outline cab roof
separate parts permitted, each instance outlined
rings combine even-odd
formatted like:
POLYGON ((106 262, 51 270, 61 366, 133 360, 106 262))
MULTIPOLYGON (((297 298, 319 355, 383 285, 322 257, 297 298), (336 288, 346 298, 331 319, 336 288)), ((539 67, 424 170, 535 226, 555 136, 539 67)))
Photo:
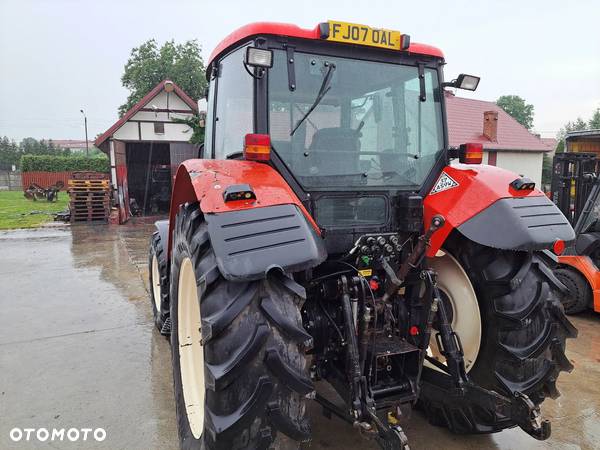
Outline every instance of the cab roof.
MULTIPOLYGON (((241 27, 224 38, 211 53, 208 63, 209 65, 226 50, 251 37, 261 35, 274 35, 317 40, 322 40, 320 35, 319 24, 313 29, 305 29, 292 24, 268 22, 256 22, 241 27)), ((419 54, 441 58, 444 58, 442 51, 435 47, 424 44, 415 43, 411 43, 407 53, 419 54)))

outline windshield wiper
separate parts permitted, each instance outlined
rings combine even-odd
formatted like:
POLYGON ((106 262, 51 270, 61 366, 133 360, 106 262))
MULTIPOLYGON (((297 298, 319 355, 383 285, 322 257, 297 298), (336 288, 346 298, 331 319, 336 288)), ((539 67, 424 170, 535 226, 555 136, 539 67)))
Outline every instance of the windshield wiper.
POLYGON ((316 98, 314 102, 305 114, 297 123, 293 130, 290 132, 290 136, 292 136, 300 126, 308 117, 314 110, 319 104, 330 88, 330 84, 332 77, 333 72, 336 68, 335 64, 329 63, 328 69, 324 77, 316 98))

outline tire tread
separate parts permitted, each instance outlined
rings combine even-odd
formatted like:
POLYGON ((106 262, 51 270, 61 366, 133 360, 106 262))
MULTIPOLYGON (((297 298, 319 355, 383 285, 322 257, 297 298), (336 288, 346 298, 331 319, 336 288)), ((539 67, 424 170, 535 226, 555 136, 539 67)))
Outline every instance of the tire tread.
MULTIPOLYGON (((202 313, 202 339, 204 347, 206 386, 205 432, 200 439, 193 439, 186 418, 178 371, 177 335, 172 333, 174 377, 180 443, 182 448, 209 450, 259 448, 268 448, 276 444, 280 438, 306 442, 310 437, 310 429, 306 412, 305 394, 313 389, 306 367, 306 361, 300 344, 311 337, 303 330, 300 313, 302 298, 292 283, 283 283, 275 277, 254 281, 228 281, 220 273, 211 245, 206 225, 196 203, 182 206, 176 218, 171 279, 176 279, 182 255, 188 255, 194 264, 202 313)), ((171 298, 177 298, 177 286, 171 286, 171 298)), ((172 321, 178 318, 172 301, 171 310, 172 321)))
MULTIPOLYGON (((547 397, 556 398, 559 394, 555 383, 561 371, 569 371, 572 367, 565 354, 565 339, 576 336, 576 330, 564 315, 560 300, 564 288, 538 254, 500 250, 476 244, 455 233, 448 242, 448 250, 459 260, 472 282, 479 299, 483 333, 479 355, 469 375, 472 380, 481 386, 504 395, 512 395, 517 391, 527 394, 535 404, 539 404, 547 397)), ((429 397, 421 395, 420 403, 431 423, 448 427, 454 432, 472 434, 493 432, 516 425, 511 419, 490 411, 467 407, 457 409, 454 405, 437 400, 441 395, 429 397)))

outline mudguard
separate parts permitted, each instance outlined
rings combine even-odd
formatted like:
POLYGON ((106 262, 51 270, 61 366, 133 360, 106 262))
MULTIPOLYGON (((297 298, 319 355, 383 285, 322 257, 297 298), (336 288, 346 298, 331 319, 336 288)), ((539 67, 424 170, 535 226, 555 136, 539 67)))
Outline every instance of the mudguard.
POLYGON ((251 280, 264 278, 269 270, 277 268, 289 273, 313 267, 324 261, 327 255, 323 241, 305 218, 297 206, 292 204, 280 205, 205 215, 211 242, 221 274, 228 280, 251 280))
POLYGON ((446 220, 445 225, 433 235, 432 242, 427 254, 431 257, 440 249, 452 230, 456 229, 469 239, 480 244, 501 249, 530 251, 551 248, 557 238, 568 243, 575 239, 574 231, 560 210, 538 189, 521 191, 515 189, 510 185, 520 175, 494 166, 456 164, 458 165, 446 166, 424 202, 425 223, 428 224, 434 215, 441 214, 446 220))
POLYGON ((169 237, 169 255, 171 251, 173 228, 179 205, 198 201, 208 227, 209 235, 219 269, 224 277, 230 280, 251 280, 264 278, 268 271, 275 268, 291 272, 312 268, 326 259, 327 255, 319 228, 295 194, 278 172, 268 165, 256 162, 235 160, 198 160, 187 160, 178 168, 171 202, 169 237), (256 198, 226 201, 224 194, 229 186, 248 185, 256 198))

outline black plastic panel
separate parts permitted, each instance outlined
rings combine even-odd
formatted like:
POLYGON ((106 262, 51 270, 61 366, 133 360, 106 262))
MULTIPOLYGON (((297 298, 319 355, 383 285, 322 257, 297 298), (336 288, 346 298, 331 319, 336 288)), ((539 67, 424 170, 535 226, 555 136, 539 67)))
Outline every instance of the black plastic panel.
POLYGON ((328 230, 334 228, 344 228, 346 229, 359 227, 383 225, 387 224, 387 200, 385 196, 320 196, 315 202, 315 219, 320 226, 328 230))
POLYGON ((223 276, 229 280, 251 280, 264 278, 265 274, 272 268, 280 268, 287 272, 293 272, 313 267, 325 260, 327 256, 322 238, 315 231, 298 208, 294 205, 289 204, 223 213, 206 215, 211 243, 214 250, 218 266, 223 276))
POLYGON ((510 198, 500 199, 489 207, 458 227, 459 231, 468 238, 480 244, 501 249, 526 250, 538 250, 551 247, 555 240, 560 239, 568 243, 575 239, 575 234, 570 224, 555 204, 545 196, 536 197, 510 198))

